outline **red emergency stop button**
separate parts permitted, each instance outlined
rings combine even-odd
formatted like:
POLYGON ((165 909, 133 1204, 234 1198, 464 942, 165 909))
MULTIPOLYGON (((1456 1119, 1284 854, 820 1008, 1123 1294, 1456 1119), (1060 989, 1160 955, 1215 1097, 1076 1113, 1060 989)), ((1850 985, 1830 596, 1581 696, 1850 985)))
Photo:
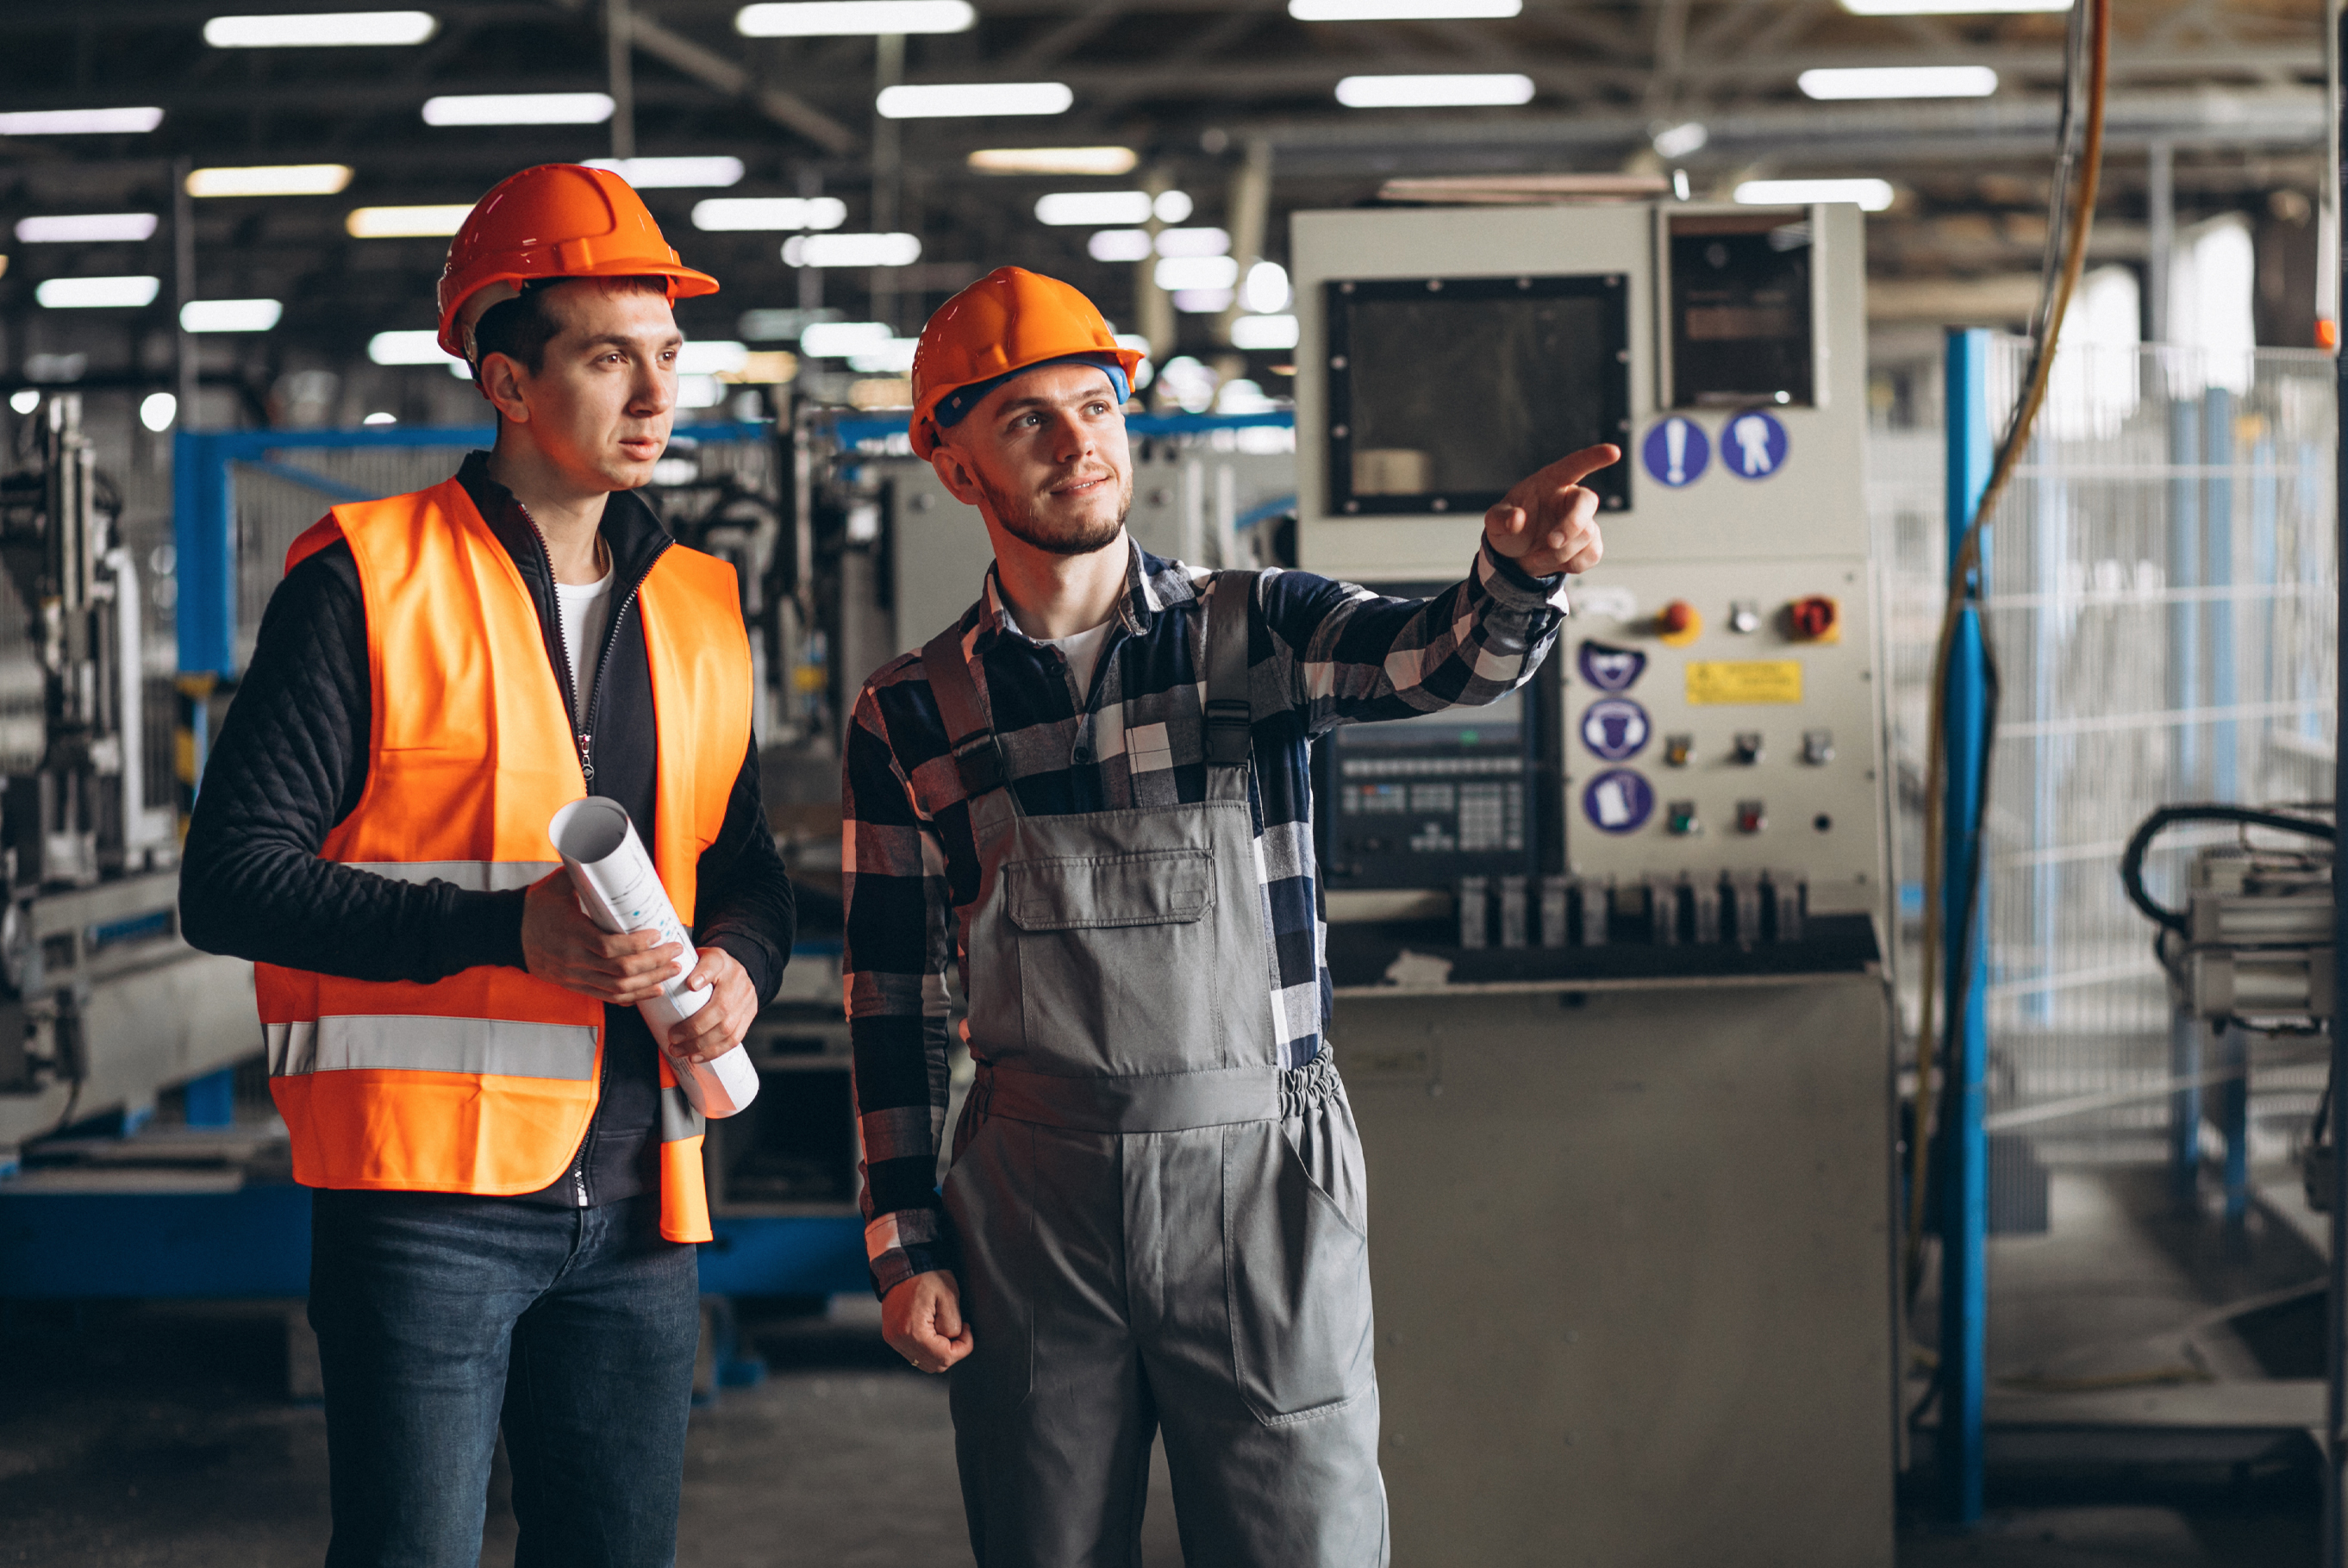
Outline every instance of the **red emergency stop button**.
POLYGON ((1797 600, 1789 606, 1788 618, 1795 640, 1817 642, 1838 641, 1840 626, 1839 601, 1827 595, 1812 595, 1797 600))
POLYGON ((1703 617, 1694 606, 1687 601, 1675 599, 1665 604, 1656 617, 1657 630, 1663 641, 1671 645, 1684 645, 1693 642, 1700 635, 1704 628, 1703 617))

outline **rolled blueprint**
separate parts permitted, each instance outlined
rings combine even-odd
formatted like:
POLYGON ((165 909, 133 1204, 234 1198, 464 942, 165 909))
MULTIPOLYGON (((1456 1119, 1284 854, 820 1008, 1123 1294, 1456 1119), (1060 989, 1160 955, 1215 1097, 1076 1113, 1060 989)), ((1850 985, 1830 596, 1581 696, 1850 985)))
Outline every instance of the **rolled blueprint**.
MULTIPOLYGON (((695 951, 624 808, 607 797, 587 797, 566 805, 551 820, 549 835, 568 870, 584 911, 598 927, 613 934, 654 931, 664 944, 677 944, 689 961, 695 951)), ((758 1090, 758 1076, 745 1049, 737 1045, 709 1062, 689 1063, 669 1057, 671 1067, 694 1107, 710 1119, 734 1116, 750 1103, 758 1090)), ((712 998, 710 989, 687 990, 681 974, 664 982, 659 991, 638 1006, 665 1055, 672 1026, 696 1012, 712 998)))

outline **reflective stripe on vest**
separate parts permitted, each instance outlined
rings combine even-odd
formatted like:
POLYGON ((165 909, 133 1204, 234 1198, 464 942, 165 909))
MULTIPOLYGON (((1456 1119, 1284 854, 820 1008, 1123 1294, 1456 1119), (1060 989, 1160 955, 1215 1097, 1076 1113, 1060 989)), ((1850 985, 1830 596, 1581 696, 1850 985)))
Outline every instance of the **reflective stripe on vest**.
MULTIPOLYGON (((407 883, 442 882, 469 892, 511 892, 560 868, 545 832, 555 810, 585 792, 568 710, 530 593, 510 554, 454 480, 420 493, 337 508, 289 552, 289 565, 340 538, 349 542, 360 580, 368 638, 373 724, 363 797, 321 847, 321 858, 407 883)), ((292 1137, 295 1179, 312 1186, 518 1195, 544 1190, 566 1171, 591 1121, 601 1092, 603 1005, 511 967, 482 964, 428 984, 355 980, 259 964, 254 977, 276 1100, 292 1137)), ((657 777, 647 848, 683 921, 694 923, 698 855, 716 839, 750 740, 751 665, 732 567, 674 545, 664 550, 636 592, 653 693, 657 777)), ((661 1059, 661 1232, 675 1242, 709 1239, 700 1119, 661 1059)))
POLYGON ((372 1070, 458 1073, 582 1081, 591 1077, 596 1059, 596 1030, 592 1026, 437 1016, 329 1016, 317 1020, 263 1025, 271 1077, 284 1077, 313 1073, 372 1070))
POLYGON ((562 866, 559 861, 359 861, 345 862, 355 869, 396 881, 418 884, 439 880, 469 892, 502 892, 526 888, 562 866))

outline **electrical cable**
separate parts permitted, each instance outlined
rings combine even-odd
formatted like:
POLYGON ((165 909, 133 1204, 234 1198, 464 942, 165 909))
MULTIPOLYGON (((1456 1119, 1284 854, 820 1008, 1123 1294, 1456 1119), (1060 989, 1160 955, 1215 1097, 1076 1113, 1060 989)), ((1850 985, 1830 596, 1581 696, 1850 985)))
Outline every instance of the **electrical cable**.
POLYGON ((2284 815, 2274 811, 2215 803, 2162 807, 2147 816, 2130 837, 2120 860, 2120 877, 2129 901, 2157 925, 2183 936, 2189 934, 2188 914, 2158 904, 2143 884, 2143 864, 2152 842, 2170 827, 2182 822, 2215 821, 2258 827, 2333 841, 2337 838, 2333 825, 2309 818, 2284 815))
MULTIPOLYGON (((1941 838, 1947 784, 1944 731, 1955 642, 1967 609, 1974 610, 1981 633, 1987 698, 1980 787, 1966 833, 1965 896, 1960 913, 1963 944, 1951 981, 1966 977, 1981 957, 1972 948, 1982 873, 1978 849, 1986 811, 1997 696, 1997 666, 1979 605, 1982 592, 1982 533, 2030 438, 2051 377, 2061 330, 2083 269, 2102 171, 2111 36, 2110 0, 2084 0, 2072 7, 2066 48, 2065 103, 2051 201, 2060 201, 2066 183, 2071 191, 2065 222, 2049 226, 2046 260, 2061 255, 2060 270, 2047 266, 2034 325, 2038 328, 2024 390, 1953 558, 1933 666, 1926 785, 1924 920, 1917 1089, 1905 1262, 1906 1298, 1912 1300, 1922 1275, 1922 1223, 1928 1210, 1928 1130, 1931 1124, 1935 985, 1941 931, 1940 906, 1944 872, 1941 838), (2071 150, 2075 127, 2081 148, 2075 160, 2071 150)), ((1948 1038, 1952 1046, 1965 1021, 1959 1010, 1966 986, 1952 983, 1948 1038)))

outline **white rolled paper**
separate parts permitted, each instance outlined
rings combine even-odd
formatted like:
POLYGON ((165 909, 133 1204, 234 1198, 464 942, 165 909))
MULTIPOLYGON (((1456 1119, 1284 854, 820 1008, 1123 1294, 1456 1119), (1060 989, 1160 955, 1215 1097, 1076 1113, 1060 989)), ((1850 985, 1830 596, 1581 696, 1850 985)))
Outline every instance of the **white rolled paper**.
MULTIPOLYGON (((598 927, 613 934, 649 931, 682 949, 689 967, 695 950, 625 809, 607 797, 587 797, 566 805, 552 818, 548 833, 568 870, 584 911, 598 927)), ((670 1055, 670 1066, 695 1108, 709 1118, 732 1117, 751 1103, 758 1090, 758 1076, 745 1049, 737 1045, 709 1062, 687 1063, 670 1055)), ((712 998, 710 989, 687 989, 680 972, 638 1006, 665 1055, 673 1026, 695 1013, 712 998)))

